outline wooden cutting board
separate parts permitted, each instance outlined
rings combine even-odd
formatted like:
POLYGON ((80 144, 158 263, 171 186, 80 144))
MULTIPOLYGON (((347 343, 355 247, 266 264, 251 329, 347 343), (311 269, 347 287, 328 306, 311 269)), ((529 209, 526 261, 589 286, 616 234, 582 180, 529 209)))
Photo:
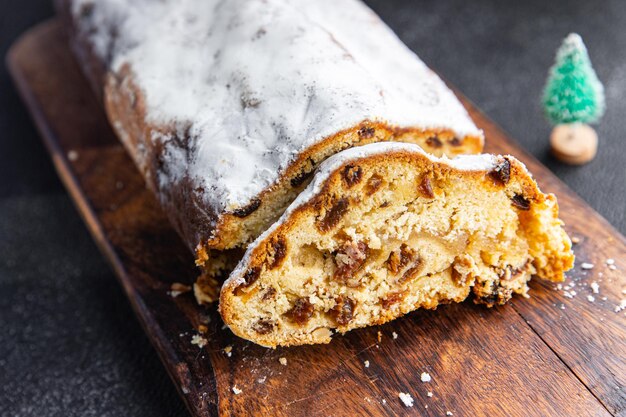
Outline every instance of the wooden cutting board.
POLYGON ((243 341, 224 328, 214 308, 199 308, 189 293, 174 298, 167 293, 173 282, 191 283, 196 275, 193 259, 171 227, 108 124, 104 114, 72 56, 59 23, 53 20, 33 28, 12 47, 7 61, 22 96, 32 114, 61 177, 99 247, 111 263, 139 319, 193 416, 231 415, 308 416, 452 415, 457 416, 583 416, 626 415, 626 311, 615 311, 626 290, 626 240, 550 172, 520 148, 470 103, 464 101, 475 122, 486 132, 489 152, 514 154, 527 164, 543 190, 557 194, 568 233, 581 240, 575 247, 577 265, 560 291, 555 284, 533 281, 530 300, 518 297, 506 306, 490 309, 470 303, 443 306, 435 311, 418 311, 385 325, 351 332, 327 345, 269 350, 243 341), (191 342, 200 324, 208 322, 207 345, 201 348, 191 342), (408 393, 415 399, 413 407, 404 407, 397 394, 408 393), (595 264, 592 270, 581 269, 582 261, 595 264), (431 375, 431 382, 421 382, 422 371, 431 375), (593 292, 591 282, 599 284, 598 294, 593 292), (614 259, 614 267, 607 265, 607 259, 614 259))

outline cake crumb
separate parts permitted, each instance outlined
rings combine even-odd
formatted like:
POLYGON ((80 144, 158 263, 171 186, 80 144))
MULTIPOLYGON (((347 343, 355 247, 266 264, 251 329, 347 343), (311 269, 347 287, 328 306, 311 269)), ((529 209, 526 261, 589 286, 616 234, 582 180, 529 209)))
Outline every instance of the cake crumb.
POLYGON ((400 399, 401 400, 405 407, 413 407, 414 403, 414 401, 410 394, 401 392, 398 394, 400 399))
POLYGON ((394 340, 398 338, 398 334, 394 331, 393 333, 392 331, 392 336, 394 340))
POLYGON ((430 382, 432 379, 428 372, 422 372, 420 376, 422 382, 430 382))
POLYGON ((236 395, 238 395, 242 393, 242 391, 243 390, 239 389, 235 384, 232 388, 233 393, 236 395))
POLYGON ((365 360, 364 363, 365 368, 369 368, 370 364, 369 360, 365 360))
POLYGON ((284 366, 288 365, 287 364, 287 359, 285 357, 281 357, 280 359, 279 357, 279 363, 284 366))
POLYGON ((571 238, 571 240, 573 244, 577 244, 581 241, 579 237, 578 237, 575 236, 571 238))
POLYGON ((427 393, 428 398, 429 397, 433 397, 433 392, 429 391, 427 393))
POLYGON ((585 270, 590 270, 594 268, 594 264, 585 262, 581 264, 581 268, 585 270))
POLYGON ((257 382, 261 384, 265 383, 267 376, 263 376, 262 378, 257 379, 257 382))
POLYGON ((197 334, 193 336, 191 340, 191 344, 196 345, 200 348, 203 348, 209 342, 205 338, 198 334, 197 334))
POLYGON ((596 294, 599 293, 599 284, 595 281, 590 284, 590 285, 593 292, 594 293, 596 294))
POLYGON ((615 262, 614 259, 610 258, 608 259, 604 262, 608 265, 614 265, 615 262))
POLYGON ((202 334, 206 334, 208 331, 208 327, 206 325, 202 324, 201 324, 199 325, 198 326, 198 332, 202 334))
POLYGON ((386 403, 386 399, 382 399, 382 404, 385 405, 386 403))
POLYGON ((78 152, 74 150, 70 150, 67 154, 68 159, 73 162, 77 160, 78 160, 79 156, 78 152))
POLYGON ((383 332, 379 331, 377 333, 377 338, 379 343, 381 342, 382 338, 382 333, 383 332))
POLYGON ((595 297, 591 295, 589 295, 588 294, 587 299, 589 302, 593 302, 595 301, 595 297))
POLYGON ((232 355, 232 345, 227 345, 223 350, 227 357, 231 357, 232 355))
POLYGON ((613 264, 611 264, 608 266, 610 270, 617 270, 617 267, 613 264))
POLYGON ((453 416, 453 413, 450 411, 446 411, 446 416, 453 416))

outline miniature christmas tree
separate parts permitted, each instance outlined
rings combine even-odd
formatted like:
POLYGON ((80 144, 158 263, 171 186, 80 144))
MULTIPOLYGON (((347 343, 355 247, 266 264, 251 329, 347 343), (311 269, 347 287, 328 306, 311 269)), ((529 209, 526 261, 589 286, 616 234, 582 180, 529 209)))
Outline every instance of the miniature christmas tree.
POLYGON ((587 123, 596 123, 602 116, 605 109, 604 89, 593 68, 585 46, 579 34, 571 33, 563 42, 556 55, 555 63, 550 70, 547 82, 543 94, 543 103, 546 116, 555 126, 551 138, 553 153, 560 159, 570 163, 586 163, 594 157, 597 149, 597 136, 595 132, 587 123))
POLYGON ((556 55, 555 63, 550 71, 546 86, 544 90, 543 101, 546 114, 549 119, 554 125, 564 123, 594 123, 602 117, 605 108, 604 89, 593 68, 586 49, 581 37, 573 32, 563 42, 556 55))

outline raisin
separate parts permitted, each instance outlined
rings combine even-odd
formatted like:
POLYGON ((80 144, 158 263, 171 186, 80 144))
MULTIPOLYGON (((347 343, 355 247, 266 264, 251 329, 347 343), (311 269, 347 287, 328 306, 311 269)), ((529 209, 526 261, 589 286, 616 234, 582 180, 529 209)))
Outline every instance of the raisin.
POLYGON ((287 313, 291 320, 300 325, 306 324, 313 314, 314 310, 313 305, 309 302, 308 298, 298 298, 294 304, 293 308, 287 313))
POLYGON ((247 205, 234 210, 232 214, 240 218, 244 218, 248 216, 258 209, 261 205, 261 201, 259 199, 255 199, 247 205))
POLYGON ((422 180, 418 188, 421 193, 426 197, 431 199, 435 197, 435 195, 432 188, 431 180, 429 176, 425 175, 422 179, 422 180))
POLYGON ((460 139, 456 137, 455 137, 448 141, 448 142, 451 146, 456 147, 462 146, 461 145, 462 143, 460 139))
POLYGON ((358 130, 358 134, 361 139, 369 139, 375 136, 375 129, 371 127, 363 127, 358 130))
POLYGON ((422 260, 418 257, 414 262, 410 268, 406 271, 398 281, 398 283, 403 283, 411 280, 415 278, 419 273, 422 269, 422 260))
POLYGON ((325 215, 321 221, 318 221, 317 226, 319 230, 323 232, 327 232, 336 226, 347 211, 349 206, 349 200, 345 197, 343 197, 334 203, 334 204, 325 214, 325 215))
POLYGON ((287 253, 287 245, 285 239, 281 236, 277 236, 270 244, 270 248, 269 252, 268 257, 270 261, 267 269, 274 269, 279 266, 285 258, 287 253))
POLYGON ((505 185, 509 182, 510 178, 510 163, 508 159, 504 158, 503 162, 502 162, 491 171, 487 174, 493 181, 495 185, 505 185))
POLYGON ((426 143, 428 145, 433 148, 439 148, 443 146, 443 144, 439 138, 435 136, 431 136, 427 138, 426 143))
POLYGON ((381 186, 383 182, 382 178, 379 175, 375 174, 371 176, 367 182, 365 189, 366 190, 366 194, 369 196, 373 194, 380 189, 381 186))
POLYGON ((267 301, 273 298, 275 298, 274 297, 276 293, 276 289, 273 287, 269 287, 263 295, 262 298, 263 301, 267 301))
POLYGON ((390 253, 389 257, 387 261, 387 269, 393 273, 396 274, 402 269, 410 263, 413 259, 415 252, 405 244, 402 244, 399 253, 397 250, 390 253))
POLYGON ((261 272, 261 268, 259 266, 248 269, 244 275, 244 282, 243 287, 248 287, 258 280, 259 277, 261 272))
POLYGON ((261 319, 254 324, 253 329, 259 334, 264 335, 269 333, 274 330, 275 324, 272 320, 266 319, 261 319))
POLYGON ((300 186, 308 180, 313 174, 313 170, 309 170, 311 171, 304 171, 298 174, 292 178, 290 182, 292 187, 296 188, 300 186))
POLYGON ((348 297, 340 296, 336 299, 336 304, 332 310, 332 314, 334 318, 338 325, 343 326, 349 324, 352 319, 354 314, 354 310, 356 306, 356 302, 348 297))
POLYGON ((345 166, 341 174, 348 187, 352 187, 361 181, 362 177, 362 171, 361 167, 350 164, 350 165, 345 166))
POLYGON ((515 194, 511 199, 512 203, 513 206, 521 210, 526 211, 530 209, 530 201, 523 196, 519 194, 515 194))
POLYGON ((358 242, 357 244, 349 243, 342 247, 335 256, 337 267, 333 275, 333 280, 346 284, 349 279, 354 277, 354 274, 360 270, 366 262, 369 249, 367 245, 363 242, 358 242))
POLYGON ((381 304, 384 309, 388 309, 395 304, 396 304, 404 300, 406 293, 404 292, 395 292, 389 294, 384 298, 380 300, 381 304))

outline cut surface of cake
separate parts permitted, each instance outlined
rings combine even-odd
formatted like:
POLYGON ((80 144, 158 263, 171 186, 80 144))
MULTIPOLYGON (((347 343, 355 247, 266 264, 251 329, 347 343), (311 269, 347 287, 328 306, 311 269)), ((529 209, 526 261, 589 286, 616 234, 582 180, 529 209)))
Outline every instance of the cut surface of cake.
POLYGON ((160 1, 78 0, 57 0, 60 12, 66 18, 77 57, 102 99, 110 122, 188 247, 198 251, 198 260, 209 259, 210 251, 246 246, 274 222, 310 180, 313 170, 325 159, 341 150, 378 141, 416 142, 432 153, 451 155, 481 152, 484 137, 450 89, 366 6, 358 0, 164 0, 160 1))
POLYGON ((307 188, 272 227, 251 244, 242 260, 221 289, 219 309, 225 322, 236 335, 265 346, 292 345, 330 342, 333 333, 386 322, 418 308, 435 308, 440 304, 463 301, 471 295, 475 302, 490 306, 506 303, 514 293, 526 295, 532 274, 549 281, 561 281, 574 262, 570 240, 562 227, 555 196, 541 192, 524 165, 511 156, 476 155, 458 157, 452 160, 427 154, 414 144, 378 143, 343 151, 324 162, 307 188))

